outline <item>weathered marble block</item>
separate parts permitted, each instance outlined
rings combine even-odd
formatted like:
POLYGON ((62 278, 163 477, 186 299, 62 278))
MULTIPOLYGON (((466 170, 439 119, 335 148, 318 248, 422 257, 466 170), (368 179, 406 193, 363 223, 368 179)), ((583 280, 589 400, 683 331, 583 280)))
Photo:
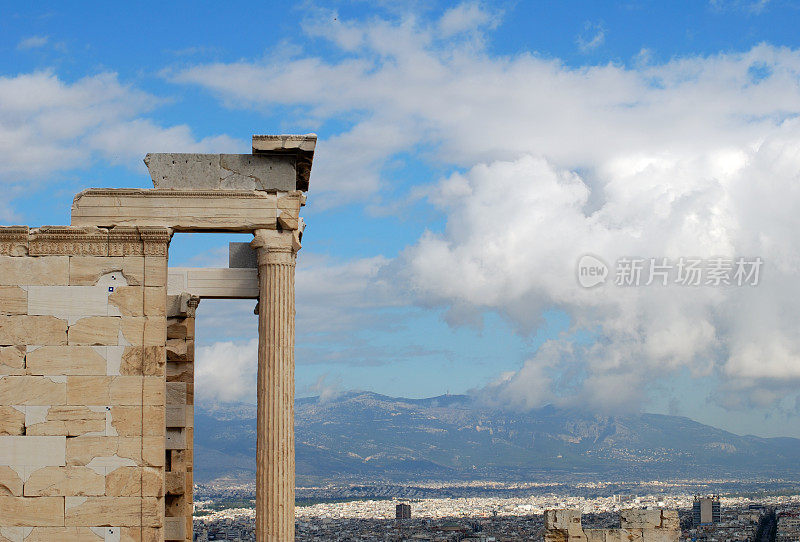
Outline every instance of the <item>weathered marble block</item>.
POLYGON ((295 157, 290 155, 198 154, 172 153, 148 153, 144 160, 148 168, 155 188, 163 188, 185 190, 213 190, 217 189, 240 190, 272 190, 291 191, 296 189, 295 157))
POLYGON ((67 321, 51 316, 40 316, 14 315, 12 316, 0 316, 0 346, 9 346, 33 344, 38 345, 62 345, 67 344, 67 321))
POLYGON ((64 506, 64 497, 39 497, 33 498, 0 496, 0 526, 64 526, 65 521, 64 506))
POLYGON ((20 257, 0 255, 0 285, 9 286, 48 285, 69 285, 69 256, 47 256, 34 258, 30 257, 20 257))
POLYGON ((105 496, 105 477, 94 470, 84 467, 71 467, 45 467, 33 470, 24 485, 24 496, 29 497, 52 496, 105 496))
POLYGON ((20 315, 28 313, 28 292, 24 289, 18 286, 0 286, 0 314, 5 315, 20 315))
POLYGON ((103 350, 89 346, 45 346, 37 347, 28 347, 26 358, 26 372, 30 375, 41 375, 45 376, 60 375, 105 375, 107 371, 107 360, 103 350))

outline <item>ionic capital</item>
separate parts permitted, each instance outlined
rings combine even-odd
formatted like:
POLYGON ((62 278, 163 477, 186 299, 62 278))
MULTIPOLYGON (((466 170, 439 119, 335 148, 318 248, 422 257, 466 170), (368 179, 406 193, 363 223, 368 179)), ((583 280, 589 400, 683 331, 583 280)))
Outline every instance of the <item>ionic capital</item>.
POLYGON ((254 238, 249 245, 257 251, 259 267, 264 265, 273 264, 294 264, 297 253, 301 247, 300 238, 301 232, 298 230, 283 230, 259 229, 254 231, 254 238))

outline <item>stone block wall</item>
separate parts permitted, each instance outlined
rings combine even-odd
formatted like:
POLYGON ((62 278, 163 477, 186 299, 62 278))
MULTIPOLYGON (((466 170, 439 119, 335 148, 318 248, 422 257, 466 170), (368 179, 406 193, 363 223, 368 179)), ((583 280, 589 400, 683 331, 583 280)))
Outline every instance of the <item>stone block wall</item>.
POLYGON ((167 391, 167 333, 166 300, 167 252, 171 233, 167 228, 7 227, 0 229, 0 542, 71 541, 147 542, 164 540, 167 391))
POLYGON ((192 540, 193 484, 193 414, 194 392, 194 349, 195 311, 200 298, 185 295, 168 297, 166 388, 166 433, 167 437, 165 465, 165 540, 192 540))

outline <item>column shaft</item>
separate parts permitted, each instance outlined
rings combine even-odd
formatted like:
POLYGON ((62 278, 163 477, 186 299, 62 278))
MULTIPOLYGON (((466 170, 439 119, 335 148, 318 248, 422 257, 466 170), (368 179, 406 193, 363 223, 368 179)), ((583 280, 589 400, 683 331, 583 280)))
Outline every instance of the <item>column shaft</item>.
POLYGON ((261 542, 292 542, 295 538, 295 517, 294 513, 295 493, 294 392, 294 343, 295 299, 294 280, 296 251, 291 248, 257 245, 259 258, 259 336, 257 394, 258 403, 257 416, 256 541, 261 542))

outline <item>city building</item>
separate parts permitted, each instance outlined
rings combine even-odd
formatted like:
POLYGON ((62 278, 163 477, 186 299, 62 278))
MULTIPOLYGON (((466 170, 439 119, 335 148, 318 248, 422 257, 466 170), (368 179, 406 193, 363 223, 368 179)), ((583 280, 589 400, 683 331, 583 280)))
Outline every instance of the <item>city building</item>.
POLYGON ((718 495, 712 495, 708 496, 695 496, 693 506, 693 526, 706 525, 720 522, 720 500, 718 495))
POLYGON ((401 519, 411 519, 411 508, 409 504, 401 503, 396 505, 396 519, 400 520, 401 519))
POLYGON ((775 542, 796 542, 800 541, 800 512, 796 509, 793 510, 781 512, 778 517, 775 542))

